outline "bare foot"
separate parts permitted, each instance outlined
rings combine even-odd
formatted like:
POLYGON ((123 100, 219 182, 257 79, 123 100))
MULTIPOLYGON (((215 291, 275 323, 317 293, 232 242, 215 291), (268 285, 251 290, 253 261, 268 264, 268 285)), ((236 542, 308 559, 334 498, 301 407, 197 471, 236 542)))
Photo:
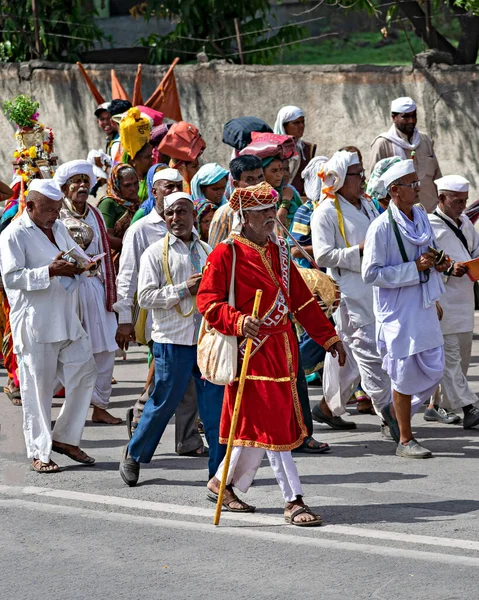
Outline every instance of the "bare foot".
POLYGON ((107 411, 98 407, 94 406, 92 416, 92 422, 97 423, 102 423, 106 424, 117 425, 122 423, 122 418, 117 418, 112 415, 107 411))
POLYGON ((319 403, 321 411, 326 415, 329 417, 333 417, 333 415, 324 398, 322 398, 319 403))
MULTIPOLYGON (((247 504, 239 499, 234 492, 232 486, 228 485, 225 489, 223 500, 223 506, 233 511, 238 512, 254 512, 255 507, 247 504)), ((221 482, 214 476, 207 484, 207 488, 212 492, 217 495, 219 493, 221 482)))
POLYGON ((284 514, 285 518, 290 519, 291 524, 308 523, 312 523, 314 522, 318 524, 322 524, 322 519, 320 516, 313 513, 312 512, 303 501, 301 496, 298 496, 294 501, 287 503, 284 514), (309 512, 302 512, 294 516, 292 516, 298 508, 298 507, 307 509, 309 512))

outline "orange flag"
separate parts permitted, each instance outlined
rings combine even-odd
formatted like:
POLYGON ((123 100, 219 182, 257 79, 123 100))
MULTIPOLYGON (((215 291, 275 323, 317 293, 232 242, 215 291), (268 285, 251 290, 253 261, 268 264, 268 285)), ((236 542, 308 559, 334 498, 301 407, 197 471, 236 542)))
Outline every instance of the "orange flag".
POLYGON ((83 77, 93 96, 95 100, 98 105, 103 104, 105 101, 103 97, 98 90, 86 72, 83 66, 80 62, 76 62, 77 66, 78 66, 83 77))
POLYGON ((130 101, 130 98, 117 77, 115 72, 112 68, 111 73, 111 83, 112 99, 117 99, 126 100, 130 101))
POLYGON ((142 78, 142 66, 140 63, 138 66, 137 73, 135 79, 133 92, 132 103, 133 106, 143 105, 143 99, 141 90, 142 78))
POLYGON ((167 118, 177 121, 183 121, 182 116, 178 92, 174 72, 174 68, 180 59, 175 58, 167 73, 159 85, 144 105, 148 107, 162 112, 167 118))

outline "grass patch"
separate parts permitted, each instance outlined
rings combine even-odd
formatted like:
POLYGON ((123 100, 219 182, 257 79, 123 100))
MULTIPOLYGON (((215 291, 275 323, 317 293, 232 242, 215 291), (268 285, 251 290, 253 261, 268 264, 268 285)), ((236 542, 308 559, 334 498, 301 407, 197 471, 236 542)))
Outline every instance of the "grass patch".
POLYGON ((416 54, 424 50, 422 41, 412 33, 408 34, 409 43, 404 32, 400 31, 392 37, 385 40, 380 32, 366 33, 354 33, 326 39, 315 44, 302 44, 297 47, 285 48, 277 59, 276 64, 296 64, 300 65, 317 64, 363 64, 386 65, 410 65, 413 57, 412 46, 416 54))

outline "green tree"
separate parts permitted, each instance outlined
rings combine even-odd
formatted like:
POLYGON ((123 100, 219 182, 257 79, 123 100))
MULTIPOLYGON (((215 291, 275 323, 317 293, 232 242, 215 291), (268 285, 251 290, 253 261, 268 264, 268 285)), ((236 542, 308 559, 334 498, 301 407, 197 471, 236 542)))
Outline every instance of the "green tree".
POLYGON ((150 48, 150 62, 155 63, 168 62, 175 54, 180 56, 183 61, 196 60, 196 54, 203 50, 209 58, 229 59, 233 62, 240 62, 240 56, 236 33, 235 18, 240 31, 242 51, 245 63, 271 63, 284 45, 292 45, 308 35, 305 29, 291 22, 277 27, 270 24, 270 20, 274 20, 270 0, 236 0, 232 2, 225 0, 148 0, 132 9, 132 14, 137 17, 143 16, 147 21, 154 18, 170 19, 176 27, 169 35, 161 36, 154 34, 139 40, 139 44, 150 48))
MULTIPOLYGON (((454 64, 475 64, 478 56, 479 48, 479 0, 394 0, 386 15, 386 22, 391 23, 396 17, 406 17, 409 21, 414 33, 421 38, 427 47, 451 54, 454 64)), ((342 0, 341 7, 351 10, 356 9, 362 9, 383 19, 380 8, 384 6, 384 0, 342 0)), ((338 5, 337 0, 327 0, 331 4, 338 5)))
POLYGON ((27 61, 34 59, 73 62, 79 59, 81 53, 91 48, 97 43, 110 40, 94 22, 97 12, 91 0, 35 0, 37 18, 35 18, 31 0, 18 1, 0 0, 0 27, 2 34, 0 45, 0 61, 7 62, 27 61))

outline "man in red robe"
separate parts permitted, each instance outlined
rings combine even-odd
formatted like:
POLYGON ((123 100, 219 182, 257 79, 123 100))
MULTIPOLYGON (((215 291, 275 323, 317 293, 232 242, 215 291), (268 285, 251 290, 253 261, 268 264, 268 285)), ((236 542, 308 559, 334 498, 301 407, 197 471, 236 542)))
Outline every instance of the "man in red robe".
MULTIPOLYGON (((292 261, 287 243, 274 235, 276 191, 264 182, 259 185, 235 190, 230 199, 230 206, 236 213, 232 232, 229 238, 217 246, 209 256, 197 297, 197 307, 211 326, 221 333, 238 337, 240 365, 248 337, 254 339, 235 438, 224 503, 225 508, 234 512, 254 512, 254 508, 239 500, 233 490, 234 486, 246 493, 266 452, 286 502, 285 521, 300 526, 320 525, 322 521, 303 502, 303 493, 291 451, 300 446, 307 435, 296 386, 298 347, 292 327, 292 318, 297 319, 315 341, 338 358, 341 366, 345 359, 344 350, 334 328, 319 307, 292 261), (233 262, 233 250, 236 256, 235 274, 235 308, 227 302, 233 262), (250 317, 257 288, 263 290, 258 319, 250 317)), ((220 443, 227 444, 238 384, 237 380, 226 388, 220 428, 220 443)), ((208 484, 209 498, 216 501, 222 474, 223 463, 208 484)))

